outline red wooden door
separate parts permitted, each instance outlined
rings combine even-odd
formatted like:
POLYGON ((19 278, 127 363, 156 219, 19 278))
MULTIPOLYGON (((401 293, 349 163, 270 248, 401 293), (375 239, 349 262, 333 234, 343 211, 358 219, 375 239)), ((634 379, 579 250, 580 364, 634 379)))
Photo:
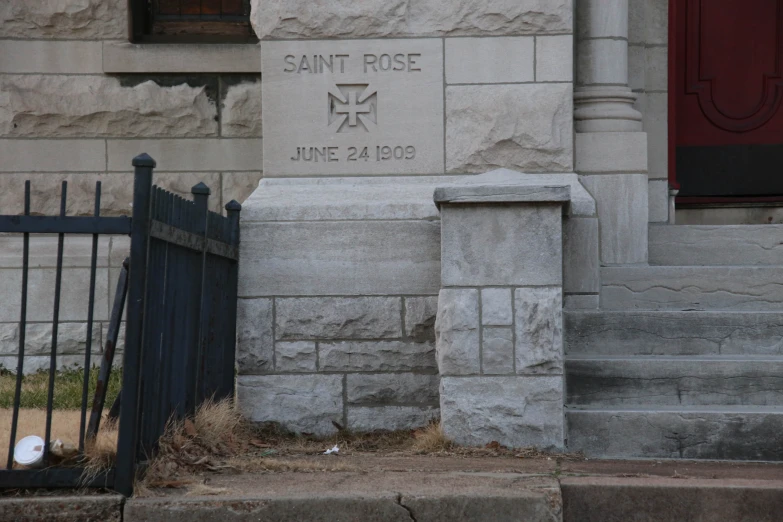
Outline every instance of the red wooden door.
POLYGON ((673 0, 674 46, 674 58, 673 111, 674 169, 681 196, 745 198, 783 196, 783 81, 783 0, 673 0))

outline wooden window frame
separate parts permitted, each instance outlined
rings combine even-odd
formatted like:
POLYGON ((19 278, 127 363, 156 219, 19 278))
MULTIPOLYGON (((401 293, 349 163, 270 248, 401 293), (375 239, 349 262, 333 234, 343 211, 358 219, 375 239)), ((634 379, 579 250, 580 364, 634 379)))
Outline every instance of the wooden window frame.
POLYGON ((250 25, 249 14, 249 0, 245 0, 247 15, 242 16, 230 15, 155 15, 155 8, 158 0, 128 0, 129 24, 129 40, 134 43, 253 43, 258 41, 250 25))

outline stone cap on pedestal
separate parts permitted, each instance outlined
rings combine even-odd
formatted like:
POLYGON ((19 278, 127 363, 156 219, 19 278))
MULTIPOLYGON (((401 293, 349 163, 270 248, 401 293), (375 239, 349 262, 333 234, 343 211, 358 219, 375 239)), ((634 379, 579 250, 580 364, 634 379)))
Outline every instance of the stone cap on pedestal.
POLYGON ((437 187, 434 192, 434 201, 438 208, 443 204, 520 203, 563 203, 564 213, 568 215, 574 214, 591 216, 595 214, 595 202, 579 182, 576 174, 528 174, 506 169, 498 169, 481 175, 471 176, 454 183, 437 187))

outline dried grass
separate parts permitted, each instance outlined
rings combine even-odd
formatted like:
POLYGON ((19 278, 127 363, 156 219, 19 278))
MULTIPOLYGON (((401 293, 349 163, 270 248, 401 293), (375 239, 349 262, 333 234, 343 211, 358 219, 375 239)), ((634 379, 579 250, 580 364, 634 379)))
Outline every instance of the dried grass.
POLYGON ((159 443, 158 452, 151 460, 143 478, 140 482, 140 492, 150 488, 163 487, 177 487, 194 482, 193 476, 209 471, 220 471, 237 468, 227 462, 233 457, 250 451, 250 428, 233 405, 230 399, 219 401, 206 401, 198 408, 194 417, 181 420, 169 420, 159 443))
POLYGON ((433 421, 426 427, 414 433, 415 439, 412 446, 413 450, 419 453, 429 453, 444 452, 452 450, 454 446, 453 442, 447 439, 442 429, 440 421, 433 421))

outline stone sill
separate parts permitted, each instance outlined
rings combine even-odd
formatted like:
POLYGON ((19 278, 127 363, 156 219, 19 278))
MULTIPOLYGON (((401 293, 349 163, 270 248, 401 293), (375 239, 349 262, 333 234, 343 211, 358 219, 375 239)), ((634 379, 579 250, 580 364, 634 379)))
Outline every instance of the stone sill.
POLYGON ((123 73, 148 73, 165 74, 188 73, 261 73, 260 47, 257 43, 225 44, 136 44, 125 42, 110 42, 103 42, 103 72, 108 74, 123 73))

